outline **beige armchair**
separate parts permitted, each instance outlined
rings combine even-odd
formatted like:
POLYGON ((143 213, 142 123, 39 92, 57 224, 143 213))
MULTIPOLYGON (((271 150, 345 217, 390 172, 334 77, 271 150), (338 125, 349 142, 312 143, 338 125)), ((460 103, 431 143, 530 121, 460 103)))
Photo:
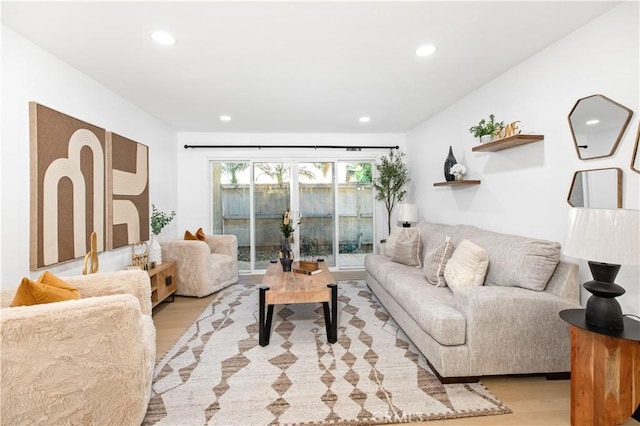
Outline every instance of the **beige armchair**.
POLYGON ((176 295, 204 297, 239 281, 237 260, 238 246, 236 235, 205 235, 205 241, 191 240, 175 240, 161 243, 163 261, 176 261, 176 295))
POLYGON ((67 283, 79 289, 82 299, 31 306, 9 307, 14 291, 1 293, 0 304, 1 423, 9 425, 46 424, 139 425, 143 420, 149 400, 156 351, 155 328, 151 317, 150 288, 149 278, 146 272, 138 270, 95 274, 76 277, 60 277, 67 283))

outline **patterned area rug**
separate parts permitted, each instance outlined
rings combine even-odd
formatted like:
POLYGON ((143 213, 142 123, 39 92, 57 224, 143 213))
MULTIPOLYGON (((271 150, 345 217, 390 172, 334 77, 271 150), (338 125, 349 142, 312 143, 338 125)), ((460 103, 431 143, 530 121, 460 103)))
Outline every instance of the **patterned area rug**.
POLYGON ((258 284, 238 284, 223 291, 156 366, 152 397, 143 425, 255 425, 268 424, 311 425, 344 424, 355 425, 396 423, 503 414, 512 412, 481 384, 464 384, 444 385, 433 375, 424 358, 404 334, 362 281, 340 281, 339 289, 338 342, 327 344, 321 304, 276 305, 270 344, 262 348, 258 343, 258 284))

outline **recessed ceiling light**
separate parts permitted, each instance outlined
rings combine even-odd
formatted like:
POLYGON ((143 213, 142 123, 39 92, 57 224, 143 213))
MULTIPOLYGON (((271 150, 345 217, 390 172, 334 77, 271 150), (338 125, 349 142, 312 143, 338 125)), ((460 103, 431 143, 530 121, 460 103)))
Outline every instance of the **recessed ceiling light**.
POLYGON ((168 32, 162 31, 158 31, 151 34, 151 38, 158 43, 164 45, 171 46, 169 45, 174 45, 176 42, 175 38, 170 34, 168 32))
POLYGON ((231 117, 227 115, 221 115, 219 118, 220 120, 224 122, 228 122, 231 121, 231 117))
POLYGON ((420 57, 424 57, 432 55, 437 50, 435 46, 431 45, 423 45, 416 49, 415 54, 420 57))
POLYGON ((600 121, 597 119, 593 119, 586 121, 585 125, 594 125, 599 123, 600 121))
POLYGON ((366 116, 363 116, 359 118, 359 122, 363 123, 367 123, 370 122, 370 117, 366 116))

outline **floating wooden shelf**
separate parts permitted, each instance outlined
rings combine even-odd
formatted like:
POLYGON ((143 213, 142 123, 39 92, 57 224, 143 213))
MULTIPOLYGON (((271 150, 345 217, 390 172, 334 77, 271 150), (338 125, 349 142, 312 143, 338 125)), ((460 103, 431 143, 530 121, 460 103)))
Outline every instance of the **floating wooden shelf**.
POLYGON ((481 181, 479 180, 453 180, 455 181, 451 181, 439 182, 435 183, 432 185, 436 187, 441 186, 458 186, 473 185, 477 185, 481 183, 481 181))
POLYGON ((483 144, 472 148, 473 152, 485 151, 489 152, 493 152, 539 141, 544 140, 544 135, 520 134, 496 140, 492 142, 483 144))

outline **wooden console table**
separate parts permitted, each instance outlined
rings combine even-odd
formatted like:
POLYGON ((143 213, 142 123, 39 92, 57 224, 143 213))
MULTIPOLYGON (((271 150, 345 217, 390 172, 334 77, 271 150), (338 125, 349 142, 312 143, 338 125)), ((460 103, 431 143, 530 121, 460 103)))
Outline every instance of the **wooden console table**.
POLYGON ((624 422, 637 411, 640 404, 640 323, 629 318, 624 318, 624 330, 619 331, 596 328, 586 323, 584 309, 561 310, 560 317, 571 325, 571 426, 596 425, 616 425, 624 422))
POLYGON ((175 265, 175 261, 167 261, 147 271, 149 275, 151 283, 151 295, 152 307, 154 307, 166 299, 174 294, 176 290, 175 265))

